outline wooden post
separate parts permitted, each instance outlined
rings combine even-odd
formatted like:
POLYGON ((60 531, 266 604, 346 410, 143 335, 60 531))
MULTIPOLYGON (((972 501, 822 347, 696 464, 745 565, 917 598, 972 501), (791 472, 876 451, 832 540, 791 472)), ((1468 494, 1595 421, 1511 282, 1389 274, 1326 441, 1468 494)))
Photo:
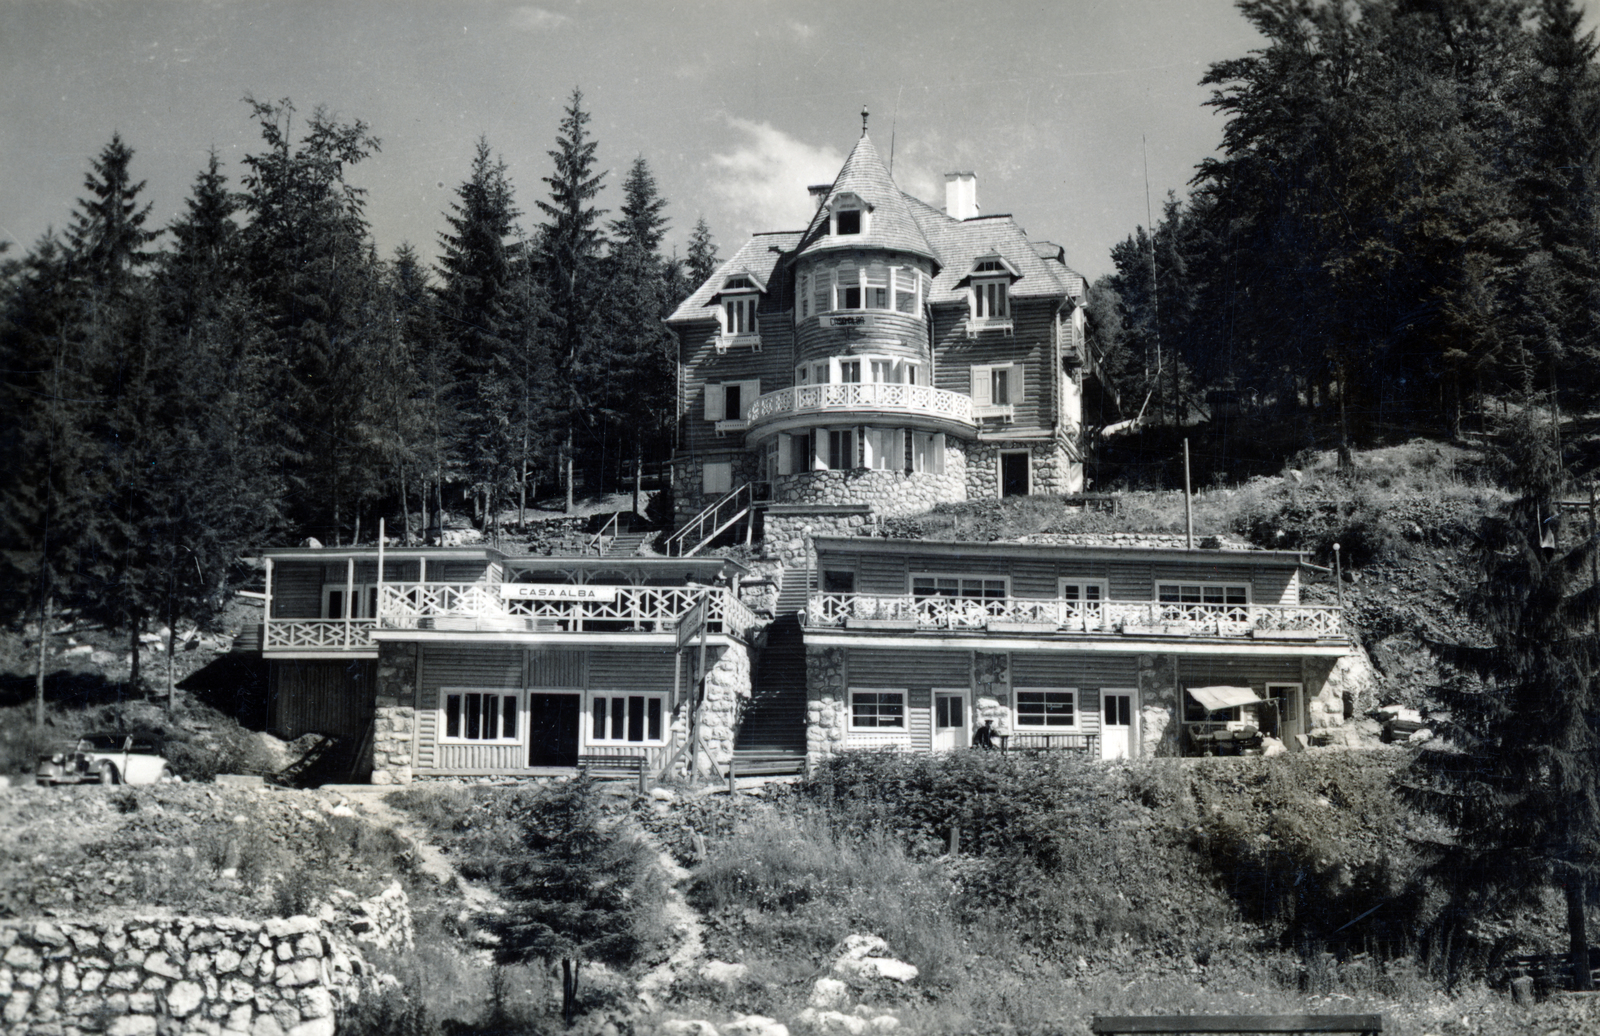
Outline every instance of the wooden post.
MULTIPOLYGON (((1189 448, 1189 441, 1185 437, 1184 444, 1184 483, 1186 534, 1186 548, 1190 550, 1194 548, 1192 503, 1189 448)), ((1176 372, 1173 380, 1176 384, 1176 372)))
POLYGON ((734 762, 730 759, 728 771, 728 788, 730 797, 736 795, 736 776, 734 762))
POLYGON ((266 558, 265 563, 265 591, 263 601, 262 643, 263 652, 269 644, 268 629, 270 623, 272 610, 272 597, 274 570, 272 558, 266 558))
POLYGON ((696 777, 700 776, 700 707, 703 703, 707 685, 706 657, 709 620, 709 590, 701 595, 707 609, 707 613, 702 623, 698 657, 697 690, 692 692, 692 737, 691 754, 692 774, 696 777))
POLYGON ((375 580, 375 592, 374 613, 371 617, 374 621, 374 627, 376 627, 377 613, 381 605, 383 589, 386 521, 384 517, 379 517, 377 568, 375 580))
POLYGON ((35 724, 42 726, 45 721, 45 686, 50 624, 53 610, 53 601, 50 595, 46 593, 42 605, 35 706, 35 724))

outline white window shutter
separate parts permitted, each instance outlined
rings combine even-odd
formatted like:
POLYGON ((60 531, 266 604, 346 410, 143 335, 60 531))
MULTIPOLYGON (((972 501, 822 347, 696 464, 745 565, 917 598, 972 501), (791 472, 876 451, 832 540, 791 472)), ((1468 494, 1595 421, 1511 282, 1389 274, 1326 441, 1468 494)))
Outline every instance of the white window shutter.
POLYGON ((751 405, 760 394, 760 379, 754 379, 741 382, 742 389, 740 395, 740 413, 736 415, 730 415, 735 419, 745 419, 748 414, 751 405))
POLYGON ((1021 363, 1014 362, 1009 365, 1008 390, 1010 398, 1008 402, 1017 407, 1022 403, 1024 396, 1023 367, 1021 363))
POLYGON ((891 463, 887 466, 891 469, 903 469, 906 461, 906 443, 905 439, 906 431, 902 429, 896 429, 891 432, 891 463))
POLYGON ((864 466, 868 469, 876 468, 875 459, 877 455, 878 438, 877 429, 863 429, 866 433, 863 437, 863 442, 862 446, 864 466))
POLYGON ((719 383, 709 383, 705 386, 704 409, 705 420, 711 422, 725 420, 723 386, 719 383))
POLYGON ((777 467, 777 472, 780 476, 792 474, 791 436, 786 433, 780 433, 776 440, 778 448, 777 467))
POLYGON ((932 438, 931 448, 932 452, 932 463, 929 470, 936 474, 945 474, 945 442, 946 438, 944 433, 936 433, 932 438))
POLYGON ((817 428, 812 431, 813 465, 813 470, 828 470, 828 458, 829 436, 827 429, 817 428))
POLYGON ((971 382, 972 402, 975 407, 982 407, 986 408, 992 406, 991 379, 991 367, 987 365, 972 365, 971 370, 971 382))

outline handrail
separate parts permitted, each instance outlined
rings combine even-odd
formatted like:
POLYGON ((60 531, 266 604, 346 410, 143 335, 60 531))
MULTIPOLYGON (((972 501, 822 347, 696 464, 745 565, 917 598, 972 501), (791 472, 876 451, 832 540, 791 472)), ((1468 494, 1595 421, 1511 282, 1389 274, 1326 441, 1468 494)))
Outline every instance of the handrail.
POLYGON ((810 627, 839 627, 852 623, 884 622, 920 630, 997 630, 1010 623, 1069 633, 1186 633, 1219 637, 1302 636, 1315 639, 1336 638, 1345 635, 1341 609, 1331 605, 1218 605, 1125 601, 1090 602, 1043 598, 1006 598, 972 599, 935 596, 844 594, 811 594, 804 617, 810 627))
POLYGON ((709 598, 707 621, 710 632, 746 637, 761 621, 726 588, 714 588, 709 594, 700 586, 660 587, 620 586, 611 599, 586 601, 503 599, 497 587, 478 584, 426 583, 385 583, 379 601, 379 625, 385 629, 427 629, 463 632, 669 632, 675 630, 682 614, 703 598, 709 598))
POLYGON ((739 500, 744 497, 744 505, 747 509, 754 500, 754 482, 745 482, 709 505, 676 532, 669 536, 663 545, 668 556, 689 556, 699 549, 710 536, 715 535, 723 524, 721 514, 725 505, 732 503, 736 518, 739 500), (697 537, 694 546, 688 550, 684 548, 692 533, 697 537), (708 534, 702 533, 708 524, 713 531, 708 534))
POLYGON ((611 538, 615 540, 620 517, 623 512, 614 512, 610 520, 595 534, 589 540, 585 546, 585 551, 593 549, 597 556, 603 555, 604 549, 603 541, 609 529, 611 538))
POLYGON ((925 385, 876 382, 851 382, 802 385, 766 393, 751 402, 746 415, 748 425, 753 427, 765 421, 788 415, 835 410, 880 410, 897 413, 919 413, 969 424, 974 421, 973 406, 970 396, 925 385))

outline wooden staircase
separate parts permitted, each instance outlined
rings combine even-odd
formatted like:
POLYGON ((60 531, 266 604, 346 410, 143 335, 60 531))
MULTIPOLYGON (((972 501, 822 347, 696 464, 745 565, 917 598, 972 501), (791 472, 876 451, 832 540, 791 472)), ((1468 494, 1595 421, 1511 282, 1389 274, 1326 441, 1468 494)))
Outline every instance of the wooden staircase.
POLYGON ((637 554, 642 544, 655 533, 651 530, 620 532, 605 543, 601 556, 608 557, 629 557, 637 554))
POLYGON ((760 654, 755 667, 752 698, 744 713, 734 744, 736 760, 740 752, 759 753, 767 759, 778 753, 790 753, 803 764, 806 746, 806 665, 802 631, 796 615, 782 615, 768 627, 766 645, 760 654))
POLYGON ((780 590, 775 609, 776 616, 796 615, 805 609, 811 590, 810 584, 815 578, 815 572, 808 566, 784 567, 780 590))

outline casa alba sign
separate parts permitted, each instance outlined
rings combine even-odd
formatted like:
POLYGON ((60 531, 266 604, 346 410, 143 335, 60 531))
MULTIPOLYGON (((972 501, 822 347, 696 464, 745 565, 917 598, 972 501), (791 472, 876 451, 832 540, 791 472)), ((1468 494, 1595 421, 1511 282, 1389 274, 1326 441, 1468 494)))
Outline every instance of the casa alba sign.
POLYGON ((611 602, 616 600, 618 587, 603 585, 502 583, 500 587, 500 596, 506 600, 541 601, 611 602))
POLYGON ((862 313, 856 314, 834 314, 821 316, 820 326, 824 328, 872 328, 876 321, 874 314, 862 313))

